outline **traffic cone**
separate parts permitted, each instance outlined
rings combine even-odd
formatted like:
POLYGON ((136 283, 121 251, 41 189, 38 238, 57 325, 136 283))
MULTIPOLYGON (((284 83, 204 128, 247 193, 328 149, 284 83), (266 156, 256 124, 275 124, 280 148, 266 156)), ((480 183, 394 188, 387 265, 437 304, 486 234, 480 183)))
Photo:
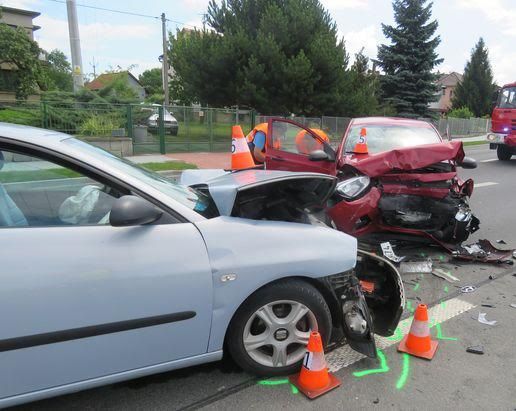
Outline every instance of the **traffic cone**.
POLYGON ((250 152, 249 147, 243 133, 241 126, 237 125, 232 127, 232 145, 231 170, 237 170, 255 167, 255 164, 252 156, 250 152))
POLYGON ((427 306, 423 304, 419 304, 416 310, 412 324, 408 335, 404 337, 399 346, 398 351, 403 352, 422 358, 430 360, 432 359, 436 351, 439 342, 431 340, 428 322, 428 317, 427 306))
POLYGON ((307 351, 304 358, 300 373, 289 378, 290 382, 294 385, 304 394, 309 398, 313 399, 341 385, 341 382, 332 374, 328 373, 327 365, 324 356, 323 346, 321 337, 318 332, 311 332, 307 347, 307 351))
POLYGON ((367 137, 366 139, 367 133, 367 132, 366 128, 362 128, 360 132, 360 137, 353 150, 353 153, 358 154, 368 154, 367 137))

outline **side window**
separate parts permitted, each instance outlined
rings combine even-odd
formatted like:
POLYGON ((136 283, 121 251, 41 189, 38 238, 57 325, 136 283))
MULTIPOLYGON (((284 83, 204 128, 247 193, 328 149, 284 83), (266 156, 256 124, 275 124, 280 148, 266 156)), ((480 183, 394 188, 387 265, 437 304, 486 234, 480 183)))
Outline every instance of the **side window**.
MULTIPOLYGON (((278 121, 273 121, 272 128, 272 139, 269 143, 273 148, 284 151, 308 156, 313 150, 320 150, 324 147, 322 143, 303 128, 294 124, 278 121)), ((326 137, 324 133, 322 137, 326 137)), ((323 133, 321 130, 319 133, 323 133)))
POLYGON ((37 157, 20 154, 8 151, 0 151, 0 227, 27 227, 50 226, 85 225, 104 225, 109 224, 109 214, 116 199, 122 195, 116 190, 91 179, 75 171, 37 157))

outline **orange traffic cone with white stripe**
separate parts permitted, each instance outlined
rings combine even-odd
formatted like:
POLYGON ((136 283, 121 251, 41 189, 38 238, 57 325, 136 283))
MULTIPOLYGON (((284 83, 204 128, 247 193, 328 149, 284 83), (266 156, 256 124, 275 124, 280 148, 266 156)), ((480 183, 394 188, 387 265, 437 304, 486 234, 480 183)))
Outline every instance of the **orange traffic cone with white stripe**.
POLYGON ((255 164, 252 156, 250 152, 249 147, 243 133, 241 126, 237 125, 232 127, 232 145, 231 170, 237 170, 255 167, 255 164))
POLYGON ((307 347, 307 351, 304 358, 300 373, 289 378, 290 382, 294 385, 304 394, 309 398, 313 399, 341 385, 341 382, 333 374, 329 373, 324 356, 323 346, 321 337, 318 332, 311 332, 307 347))
POLYGON ((366 128, 362 128, 360 132, 360 136, 353 150, 353 153, 358 154, 368 154, 367 137, 367 132, 366 128))
POLYGON ((428 315, 427 306, 423 304, 419 304, 415 312, 414 318, 408 335, 404 337, 397 350, 403 352, 419 357, 431 360, 434 356, 439 342, 431 340, 428 322, 428 315))

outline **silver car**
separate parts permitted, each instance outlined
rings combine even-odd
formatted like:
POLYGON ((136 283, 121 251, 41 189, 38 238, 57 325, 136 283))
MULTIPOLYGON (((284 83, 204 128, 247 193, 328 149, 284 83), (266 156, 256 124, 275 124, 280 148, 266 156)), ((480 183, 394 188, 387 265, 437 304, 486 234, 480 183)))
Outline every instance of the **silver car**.
POLYGON ((319 329, 326 344, 346 337, 352 347, 370 356, 376 356, 373 333, 392 334, 398 322, 404 300, 400 277, 387 261, 361 253, 357 261, 357 240, 347 235, 323 226, 316 209, 334 190, 335 178, 321 174, 255 171, 186 176, 194 188, 169 182, 165 179, 67 135, 46 130, 0 123, 0 248, 2 252, 0 302, 0 408, 152 374, 221 359, 225 349, 243 369, 262 375, 289 374, 298 368, 303 357, 310 330, 319 329), (378 284, 372 293, 362 294, 361 280, 378 284))
MULTIPOLYGON (((167 110, 165 108, 163 111, 163 116, 164 130, 169 133, 173 136, 178 136, 179 126, 177 119, 167 110)), ((153 108, 153 114, 149 117, 147 121, 149 129, 155 131, 159 131, 159 117, 158 108, 153 108)))

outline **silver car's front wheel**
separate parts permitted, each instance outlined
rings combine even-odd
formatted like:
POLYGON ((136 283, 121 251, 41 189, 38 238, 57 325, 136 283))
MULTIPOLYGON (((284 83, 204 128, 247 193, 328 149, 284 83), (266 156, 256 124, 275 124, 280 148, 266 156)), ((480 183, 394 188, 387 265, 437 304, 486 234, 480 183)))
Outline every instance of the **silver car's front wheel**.
POLYGON ((243 343, 248 355, 260 364, 269 367, 281 367, 295 364, 303 358, 310 333, 318 330, 317 321, 314 314, 304 304, 289 300, 281 300, 272 302, 261 307, 250 317, 244 329, 243 343))
POLYGON ((327 305, 321 294, 310 284, 297 280, 288 280, 272 284, 259 290, 245 301, 236 314, 230 326, 227 337, 227 345, 235 361, 246 370, 262 375, 280 375, 295 372, 299 367, 304 355, 308 341, 310 331, 319 330, 327 342, 331 326, 331 316, 327 305))

